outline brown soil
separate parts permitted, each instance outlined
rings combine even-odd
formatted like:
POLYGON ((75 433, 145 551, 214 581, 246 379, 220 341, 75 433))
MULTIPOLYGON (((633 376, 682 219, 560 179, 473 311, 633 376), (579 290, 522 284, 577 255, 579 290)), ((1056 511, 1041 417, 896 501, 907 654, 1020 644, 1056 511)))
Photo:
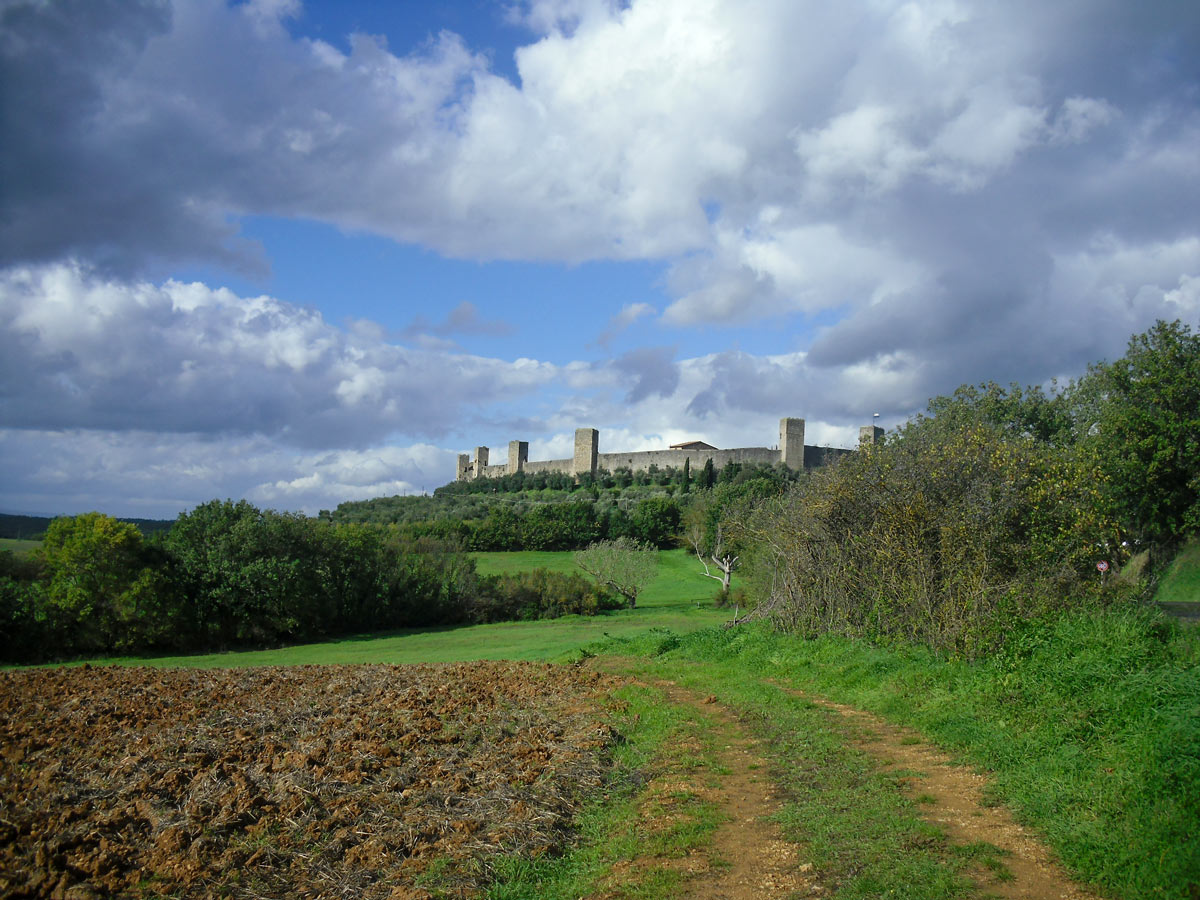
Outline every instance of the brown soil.
POLYGON ((990 897, 1036 900, 1099 900, 1099 895, 1075 883, 1055 860, 1052 852, 1034 835, 1015 821, 1007 808, 988 803, 985 798, 986 777, 955 763, 944 753, 921 739, 915 731, 888 723, 872 714, 801 692, 795 693, 848 719, 858 734, 856 745, 878 760, 882 770, 900 773, 904 787, 917 801, 925 819, 943 828, 953 845, 966 846, 982 841, 1000 849, 1006 877, 986 870, 973 873, 990 897))
POLYGON ((515 851, 534 856, 563 849, 579 802, 602 783, 615 734, 604 722, 599 702, 609 686, 599 674, 569 668, 505 662, 447 666, 338 666, 200 671, 84 667, 0 673, 0 896, 81 900, 100 896, 279 897, 349 896, 403 900, 428 896, 418 885, 433 859, 440 860, 442 885, 468 893, 487 880, 490 858, 515 851))

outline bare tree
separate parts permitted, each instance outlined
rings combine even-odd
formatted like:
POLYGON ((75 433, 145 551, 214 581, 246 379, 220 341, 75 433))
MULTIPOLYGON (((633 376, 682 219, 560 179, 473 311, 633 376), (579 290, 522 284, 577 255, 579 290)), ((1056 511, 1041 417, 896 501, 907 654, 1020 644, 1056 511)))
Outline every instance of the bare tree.
POLYGON ((704 575, 722 583, 722 594, 728 594, 732 574, 738 565, 741 556, 727 548, 724 540, 723 523, 718 522, 711 533, 702 518, 697 515, 688 525, 687 538, 704 569, 704 575), (709 560, 720 571, 720 575, 713 574, 709 567, 709 560))
POLYGON ((575 554, 576 564, 595 579, 599 585, 612 590, 625 599, 629 608, 635 608, 637 595, 652 581, 657 573, 657 552, 653 547, 623 536, 617 539, 596 542, 575 554))

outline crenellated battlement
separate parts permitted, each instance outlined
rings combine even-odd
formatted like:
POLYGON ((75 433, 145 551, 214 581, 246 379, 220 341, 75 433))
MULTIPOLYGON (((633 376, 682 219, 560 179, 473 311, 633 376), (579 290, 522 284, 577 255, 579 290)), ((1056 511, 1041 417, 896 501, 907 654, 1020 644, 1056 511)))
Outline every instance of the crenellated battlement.
MULTIPOLYGON (((613 471, 619 468, 627 468, 634 472, 648 470, 652 465, 662 468, 670 466, 681 467, 687 461, 694 473, 710 459, 717 470, 730 463, 784 464, 796 470, 814 468, 852 450, 811 446, 804 443, 805 423, 804 418, 782 418, 780 422, 779 448, 755 447, 728 449, 675 447, 671 449, 614 453, 599 453, 599 431, 592 428, 576 429, 573 456, 569 459, 534 461, 528 460, 528 441, 509 442, 506 464, 489 465, 489 447, 477 447, 474 462, 468 454, 459 454, 456 480, 503 476, 508 474, 550 472, 570 474, 577 478, 586 472, 595 475, 599 468, 613 471)), ((875 443, 882 438, 883 430, 872 425, 860 429, 860 443, 875 443)))

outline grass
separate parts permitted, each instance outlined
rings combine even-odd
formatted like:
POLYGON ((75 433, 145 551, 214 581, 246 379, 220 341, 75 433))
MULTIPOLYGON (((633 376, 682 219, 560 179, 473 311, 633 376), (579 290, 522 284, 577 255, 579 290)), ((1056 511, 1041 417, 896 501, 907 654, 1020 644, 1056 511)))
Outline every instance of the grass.
POLYGON ((578 822, 580 841, 575 850, 558 859, 509 858, 497 865, 495 883, 486 896, 492 900, 573 900, 578 897, 603 895, 615 899, 655 898, 677 895, 682 876, 663 862, 710 850, 712 835, 722 820, 719 809, 690 792, 660 786, 705 780, 715 767, 715 742, 721 730, 694 710, 664 702, 660 692, 646 685, 633 685, 620 689, 613 698, 618 728, 626 739, 618 745, 609 793, 589 806, 578 822))
MULTIPOLYGON (((587 649, 593 653, 638 653, 656 659, 664 672, 693 670, 696 679, 728 678, 743 684, 727 701, 761 712, 771 731, 784 723, 776 763, 785 768, 784 783, 804 796, 825 797, 832 783, 841 791, 854 788, 797 759, 825 758, 843 752, 816 740, 784 699, 770 699, 761 679, 812 691, 914 727, 961 758, 991 772, 994 796, 1044 835, 1070 870, 1115 897, 1192 899, 1200 890, 1200 691, 1200 630, 1175 624, 1148 610, 1125 609, 1064 616, 1053 623, 1031 623, 1011 638, 1006 652, 977 663, 941 659, 922 648, 886 649, 828 636, 808 641, 776 634, 761 626, 613 641, 587 649)), ((864 822, 863 847, 853 847, 853 829, 816 823, 821 812, 801 798, 789 822, 819 850, 827 832, 841 835, 821 850, 830 866, 846 853, 868 872, 875 854, 870 822, 864 822)), ((868 879, 882 894, 885 874, 868 879)), ((832 805, 858 806, 857 796, 832 805)))
POLYGON ((10 539, 0 538, 0 551, 6 550, 18 555, 28 554, 42 545, 42 541, 38 540, 16 539, 10 539))
MULTIPOLYGON (((658 552, 658 576, 638 597, 638 605, 647 609, 662 608, 680 608, 684 606, 710 606, 719 588, 719 582, 705 576, 699 563, 691 552, 680 549, 658 552)), ((477 570, 482 576, 529 570, 540 567, 562 572, 581 574, 581 570, 575 565, 573 552, 553 552, 522 551, 481 553, 474 554, 477 570)), ((736 576, 732 587, 738 586, 736 576)))
MULTIPOLYGON (((1191 900, 1200 894, 1200 637, 1200 628, 1178 625, 1145 608, 1066 615, 1051 623, 1029 623, 1011 636, 1005 652, 978 662, 943 659, 920 647, 881 648, 832 636, 809 640, 777 634, 760 625, 728 630, 712 627, 732 614, 706 606, 716 587, 683 550, 660 553, 659 576, 634 609, 605 616, 373 635, 277 650, 113 662, 162 665, 217 666, 351 662, 426 662, 500 658, 560 660, 598 654, 638 655, 646 672, 678 680, 741 711, 772 744, 773 773, 790 799, 780 822, 792 839, 802 841, 821 875, 841 899, 892 894, 916 898, 953 898, 969 890, 968 873, 980 865, 1001 875, 1003 862, 984 847, 957 851, 920 819, 916 803, 847 743, 845 731, 825 711, 787 694, 777 684, 812 691, 916 728, 934 742, 992 774, 992 796, 1045 836, 1068 868, 1112 897, 1191 900)), ((639 793, 633 783, 603 799, 585 820, 581 848, 563 861, 511 861, 493 896, 509 898, 586 895, 615 859, 629 858, 639 793)), ((483 573, 545 567, 571 570, 571 554, 479 554, 478 567, 483 573)), ((1200 542, 1191 543, 1161 583, 1158 599, 1193 596, 1200 567, 1200 542)), ((652 746, 678 724, 654 726, 655 715, 674 716, 665 703, 627 698, 643 712, 641 724, 626 731, 631 753, 652 746)), ((649 880, 640 896, 671 895, 670 885, 649 880)), ((642 764, 629 757, 628 772, 642 764)))
MULTIPOLYGON (((714 694, 719 702, 738 711, 741 723, 769 742, 772 776, 787 801, 777 818, 786 838, 801 845, 803 858, 814 867, 817 878, 838 898, 904 897, 913 900, 952 900, 970 895, 974 886, 969 874, 975 862, 952 853, 940 829, 925 823, 916 805, 889 774, 880 772, 864 752, 853 747, 848 732, 850 725, 834 714, 764 679, 735 655, 697 659, 688 651, 689 639, 677 645, 667 636, 653 635, 632 640, 616 641, 589 650, 642 654, 639 674, 649 678, 669 678, 697 692, 714 694)), ((701 647, 714 630, 694 634, 701 647)))
POLYGON ((1200 604, 1200 539, 1194 538, 1185 545, 1162 578, 1155 595, 1155 601, 1162 603, 1185 603, 1200 604))
MULTIPOLYGON (((333 640, 274 649, 157 657, 116 657, 90 661, 96 664, 145 665, 195 668, 315 664, 452 662, 483 659, 548 660, 563 659, 582 645, 609 637, 628 637, 664 627, 680 634, 727 621, 733 612, 714 608, 712 601, 717 583, 704 577, 696 560, 681 550, 660 552, 658 578, 640 595, 637 608, 592 617, 570 616, 558 619, 366 634, 333 640)), ((572 553, 519 552, 477 554, 477 569, 483 574, 526 570, 540 566, 561 571, 575 571, 572 553)))

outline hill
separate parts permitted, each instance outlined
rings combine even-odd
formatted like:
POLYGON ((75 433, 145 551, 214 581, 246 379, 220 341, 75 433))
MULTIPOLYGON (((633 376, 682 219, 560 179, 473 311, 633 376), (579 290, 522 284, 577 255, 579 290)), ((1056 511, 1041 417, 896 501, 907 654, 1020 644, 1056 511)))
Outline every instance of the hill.
MULTIPOLYGON (((0 538, 25 540, 39 539, 54 518, 49 517, 9 514, 0 513, 0 538)), ((169 530, 175 520, 161 520, 117 517, 119 521, 135 524, 144 535, 169 530)))

